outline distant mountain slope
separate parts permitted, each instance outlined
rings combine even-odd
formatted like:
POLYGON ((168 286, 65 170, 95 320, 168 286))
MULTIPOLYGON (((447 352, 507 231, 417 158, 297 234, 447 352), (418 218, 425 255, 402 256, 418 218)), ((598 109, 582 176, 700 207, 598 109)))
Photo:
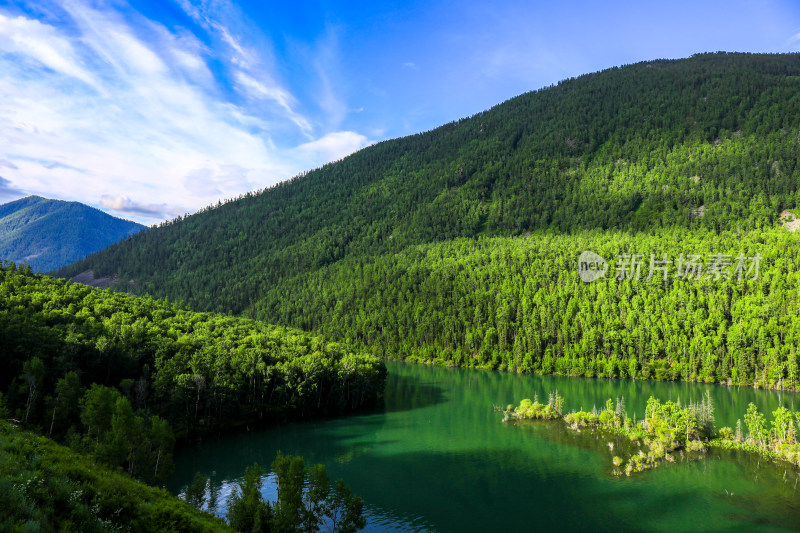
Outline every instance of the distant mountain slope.
POLYGON ((136 223, 111 216, 101 211, 79 203, 47 199, 36 196, 31 196, 0 206, 0 259, 13 261, 17 263, 30 265, 36 272, 53 270, 82 258, 141 230, 146 227, 136 223))

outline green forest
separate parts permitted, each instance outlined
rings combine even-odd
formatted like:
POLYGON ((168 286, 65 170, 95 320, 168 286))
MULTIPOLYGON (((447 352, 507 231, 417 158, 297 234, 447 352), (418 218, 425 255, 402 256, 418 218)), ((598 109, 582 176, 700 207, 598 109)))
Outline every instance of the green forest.
MULTIPOLYGON (((70 451, 63 451, 51 442, 16 433, 21 430, 4 423, 0 468, 4 484, 13 478, 40 479, 58 491, 49 501, 45 492, 30 499, 15 488, 9 498, 19 497, 20 513, 59 505, 61 495, 71 503, 70 512, 55 509, 53 516, 28 516, 46 529, 50 520, 86 510, 64 491, 81 490, 79 480, 84 479, 92 491, 103 492, 103 481, 96 468, 113 468, 147 484, 162 485, 172 472, 172 454, 176 439, 239 426, 346 413, 374 406, 383 394, 386 371, 383 361, 373 355, 352 352, 342 345, 293 329, 271 326, 248 319, 188 311, 167 301, 98 289, 33 273, 30 268, 7 263, 0 268, 0 411, 0 418, 69 446, 70 451), (43 475, 36 450, 43 446, 59 469, 56 476, 43 475), (64 454, 84 457, 74 461, 64 458, 64 454), (14 455, 27 457, 19 465, 14 455)), ((151 513, 138 508, 152 497, 134 495, 129 503, 134 513, 151 513)), ((136 523, 136 516, 115 517, 113 523, 136 523)), ((135 493, 146 489, 121 483, 135 493)), ((102 509, 90 516, 99 520, 105 516, 102 509)), ((157 501, 167 496, 151 493, 157 501)), ((174 525, 173 530, 185 530, 184 526, 174 525)), ((88 497, 91 502, 106 496, 88 497)))
POLYGON ((195 310, 223 312, 308 330, 381 356, 438 363, 570 375, 702 381, 797 389, 797 234, 783 229, 783 220, 800 207, 800 55, 698 54, 688 59, 650 61, 585 75, 511 99, 489 110, 424 133, 380 143, 288 181, 165 223, 58 271, 65 278, 92 269, 97 276, 118 276, 120 290, 179 301, 195 310), (611 271, 603 280, 584 285, 577 276, 577 257, 588 249, 608 259, 611 271), (623 255, 642 255, 642 280, 616 279, 623 255), (703 265, 688 278, 677 276, 681 259, 699 255, 703 265), (761 258, 759 275, 737 273, 738 257, 761 258), (670 263, 670 276, 647 279, 651 257, 670 263), (724 256, 725 270, 712 260, 724 256))
POLYGON ((384 384, 385 366, 376 356, 349 352, 343 345, 292 329, 270 326, 253 320, 187 311, 165 300, 130 296, 38 275, 11 265, 0 269, 0 350, 5 354, 0 367, 1 387, 12 415, 26 424, 50 429, 53 410, 59 410, 52 434, 67 433, 78 404, 64 399, 73 396, 72 386, 89 395, 98 387, 114 388, 112 394, 128 400, 132 409, 160 416, 180 434, 276 419, 342 413, 375 404, 384 384), (65 393, 59 396, 59 385, 63 385, 65 393))
POLYGON ((800 248, 797 235, 781 229, 737 233, 679 229, 642 234, 591 231, 567 235, 539 233, 527 237, 459 239, 443 243, 410 247, 401 253, 343 261, 299 278, 278 282, 254 313, 332 336, 340 335, 382 356, 443 364, 574 376, 692 381, 790 389, 798 388, 798 348, 800 341, 800 248), (578 277, 578 256, 582 250, 592 250, 611 262, 606 277, 586 284, 578 277), (706 270, 678 276, 680 256, 698 255, 706 270), (624 275, 623 254, 641 255, 638 279, 624 275), (714 255, 727 256, 728 266, 714 271, 714 255), (665 256, 671 265, 655 265, 651 275, 651 258, 662 262, 665 256), (736 272, 739 256, 749 271, 736 272), (758 276, 751 258, 760 255, 758 276))

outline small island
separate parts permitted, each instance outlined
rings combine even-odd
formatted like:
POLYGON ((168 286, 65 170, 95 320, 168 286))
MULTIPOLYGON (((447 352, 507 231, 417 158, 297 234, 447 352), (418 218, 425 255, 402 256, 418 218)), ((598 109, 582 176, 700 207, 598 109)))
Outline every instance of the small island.
MULTIPOLYGON (((503 422, 518 422, 534 420, 562 420, 570 430, 588 431, 625 437, 629 443, 627 457, 613 456, 614 475, 629 475, 659 466, 666 462, 674 462, 677 457, 694 456, 707 452, 709 448, 735 449, 759 454, 768 458, 787 462, 800 467, 800 444, 797 431, 800 426, 800 413, 781 407, 773 411, 769 428, 763 415, 752 402, 743 417, 746 437, 741 418, 737 422, 735 430, 729 427, 715 428, 713 404, 708 391, 700 402, 682 406, 680 402, 662 401, 651 396, 647 402, 644 419, 638 420, 627 416, 623 399, 608 400, 602 410, 563 412, 564 399, 557 391, 550 394, 547 403, 540 403, 537 397, 522 400, 518 406, 508 405, 503 411, 503 422)), ((613 442, 608 447, 613 451, 613 442)))

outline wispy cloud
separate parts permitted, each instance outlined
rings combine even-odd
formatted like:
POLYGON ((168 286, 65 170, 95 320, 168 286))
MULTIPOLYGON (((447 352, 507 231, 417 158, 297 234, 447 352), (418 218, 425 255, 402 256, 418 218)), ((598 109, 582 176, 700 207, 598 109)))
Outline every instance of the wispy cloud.
POLYGON ((244 191, 255 188, 248 178, 249 170, 239 165, 229 164, 212 168, 208 167, 193 170, 188 173, 184 181, 186 189, 205 196, 220 197, 225 191, 234 190, 244 191))
POLYGON ((797 33, 789 38, 787 41, 787 46, 793 51, 800 51, 800 33, 797 33))
POLYGON ((55 72, 80 80, 91 86, 96 86, 96 79, 83 67, 77 54, 69 40, 61 36, 56 28, 22 16, 12 17, 5 16, 0 12, 0 48, 8 55, 16 55, 22 59, 37 61, 43 66, 55 72))
POLYGON ((0 7, 0 166, 7 170, 0 191, 22 191, 97 204, 115 213, 151 223, 274 183, 366 145, 366 138, 357 133, 333 131, 302 113, 299 100, 279 79, 270 50, 247 46, 239 36, 248 23, 225 1, 197 5, 179 3, 200 29, 172 28, 146 18, 120 2, 104 6, 77 0, 56 5, 61 20, 37 19, 32 10, 11 13, 0 7))
POLYGON ((246 45, 236 34, 232 26, 240 27, 244 25, 243 18, 234 5, 224 0, 213 2, 202 1, 196 6, 184 0, 178 0, 178 4, 193 20, 209 32, 211 39, 223 45, 218 48, 224 51, 221 58, 226 62, 236 88, 247 98, 270 101, 277 106, 277 110, 298 127, 307 137, 311 138, 312 127, 308 119, 296 111, 297 102, 294 96, 283 86, 275 80, 268 67, 274 62, 268 50, 262 49, 258 51, 246 45))
POLYGON ((340 61, 339 29, 329 24, 315 46, 305 52, 306 61, 313 65, 317 80, 315 98, 318 106, 324 113, 328 126, 338 129, 348 114, 348 107, 339 94, 337 88, 344 84, 338 77, 340 61))
POLYGON ((310 135, 312 129, 308 120, 294 111, 293 108, 294 98, 288 92, 272 83, 264 83, 259 81, 243 71, 235 72, 235 78, 239 89, 251 98, 271 100, 281 108, 287 117, 303 131, 306 135, 310 135))

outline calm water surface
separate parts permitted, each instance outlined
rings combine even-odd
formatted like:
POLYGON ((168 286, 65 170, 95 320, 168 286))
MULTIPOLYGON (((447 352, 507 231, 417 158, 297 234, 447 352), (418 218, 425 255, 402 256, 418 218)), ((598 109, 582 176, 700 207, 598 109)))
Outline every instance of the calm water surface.
MULTIPOLYGON (((512 375, 507 373, 441 368, 387 361, 388 370, 385 407, 372 413, 331 420, 300 423, 209 439, 181 450, 176 457, 176 469, 169 489, 180 494, 198 470, 211 478, 211 491, 217 513, 222 515, 231 486, 254 461, 268 468, 278 451, 303 456, 307 463, 324 463, 333 479, 341 477, 365 500, 369 523, 367 531, 741 531, 800 531, 800 488, 797 471, 744 454, 714 452, 702 460, 679 462, 628 478, 613 477, 609 443, 588 433, 574 433, 550 422, 517 426, 502 424, 500 414, 492 411, 492 404, 503 405, 538 395, 541 400, 556 388, 565 398, 567 410, 602 406, 607 398, 624 397, 628 413, 641 418, 648 396, 697 402, 707 389, 715 401, 717 426, 734 426, 752 401, 765 413, 781 405, 800 410, 800 397, 792 394, 701 385, 512 375)), ((263 489, 267 499, 276 498, 272 477, 263 489)))

